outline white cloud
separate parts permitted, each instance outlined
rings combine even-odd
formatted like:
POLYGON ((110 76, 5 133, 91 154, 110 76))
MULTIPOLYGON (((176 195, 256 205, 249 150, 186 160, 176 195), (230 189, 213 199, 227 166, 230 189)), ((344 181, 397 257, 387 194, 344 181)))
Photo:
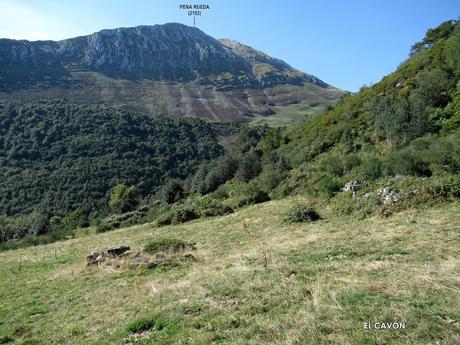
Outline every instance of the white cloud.
POLYGON ((48 24, 48 20, 47 16, 36 9, 19 1, 7 0, 0 0, 0 37, 4 38, 25 39, 33 40, 42 39, 49 39, 48 24))
POLYGON ((22 39, 33 40, 57 40, 67 38, 73 36, 73 31, 75 31, 75 26, 68 22, 58 13, 53 13, 48 10, 45 11, 19 0, 0 0, 0 38, 22 39))
MULTIPOLYGON (((59 40, 79 36, 86 35, 105 28, 117 27, 106 12, 102 17, 99 11, 93 10, 93 0, 83 1, 83 8, 72 2, 67 1, 47 3, 44 1, 33 1, 33 4, 26 0, 0 0, 0 38, 24 39, 33 40, 59 40), (42 7, 34 4, 43 4, 42 7)), ((109 6, 110 2, 106 4, 109 6)))

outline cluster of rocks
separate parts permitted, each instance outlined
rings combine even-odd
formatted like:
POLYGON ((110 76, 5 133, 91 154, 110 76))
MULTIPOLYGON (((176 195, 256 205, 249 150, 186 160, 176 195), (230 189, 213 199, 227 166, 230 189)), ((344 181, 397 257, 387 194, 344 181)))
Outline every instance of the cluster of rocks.
MULTIPOLYGON (((396 189, 389 187, 384 187, 377 190, 377 196, 380 203, 384 205, 388 205, 396 203, 400 201, 406 197, 410 197, 419 193, 419 189, 416 189, 403 193, 396 189)), ((342 189, 342 191, 347 192, 351 192, 354 198, 365 183, 354 180, 346 183, 342 189)), ((389 180, 389 183, 400 181, 406 177, 398 175, 393 178, 389 180)), ((367 199, 374 196, 375 192, 368 192, 363 195, 363 198, 367 199)))
POLYGON ((392 204, 397 202, 401 200, 403 196, 398 190, 386 187, 384 188, 380 188, 378 191, 379 200, 383 205, 392 204))
POLYGON ((350 191, 352 192, 352 196, 355 197, 357 192, 361 189, 362 184, 358 181, 354 180, 347 183, 345 185, 341 190, 347 192, 350 191))
MULTIPOLYGON (((117 246, 106 249, 106 252, 92 252, 90 255, 86 256, 86 267, 97 266, 97 267, 104 266, 111 266, 115 268, 120 268, 122 265, 130 268, 145 267, 149 269, 153 269, 159 266, 171 264, 171 261, 166 259, 166 254, 162 252, 155 253, 154 255, 150 255, 141 251, 132 251, 129 246, 117 246)), ((183 254, 183 259, 196 261, 196 258, 190 253, 183 254)))

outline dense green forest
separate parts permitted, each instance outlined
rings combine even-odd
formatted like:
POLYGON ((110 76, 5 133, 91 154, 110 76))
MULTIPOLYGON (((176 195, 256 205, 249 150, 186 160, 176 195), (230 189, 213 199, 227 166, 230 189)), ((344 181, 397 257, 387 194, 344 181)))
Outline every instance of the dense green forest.
POLYGON ((108 198, 110 190, 120 182, 136 190, 137 204, 141 199, 153 194, 169 179, 182 179, 194 172, 202 161, 213 159, 223 153, 223 147, 218 143, 219 137, 231 134, 236 129, 234 125, 212 124, 196 119, 173 119, 165 117, 153 117, 111 108, 92 106, 79 106, 53 101, 31 102, 0 102, 0 213, 6 223, 5 217, 23 225, 17 226, 15 231, 2 229, 2 240, 46 232, 48 220, 53 216, 64 217, 70 213, 78 213, 79 222, 84 224, 109 212, 108 198))
POLYGON ((80 225, 75 219, 95 220, 98 231, 107 231, 122 225, 156 220, 158 225, 184 222, 195 218, 229 213, 239 207, 293 194, 308 194, 314 196, 318 204, 326 205, 339 214, 357 213, 361 217, 377 214, 385 216, 410 206, 421 207, 460 196, 460 24, 456 21, 449 21, 428 31, 425 39, 412 47, 409 58, 394 72, 375 85, 363 88, 356 94, 344 96, 340 102, 321 115, 297 126, 286 128, 242 127, 234 142, 224 155, 216 136, 232 132, 235 128, 227 125, 210 125, 197 120, 175 120, 164 118, 149 118, 116 110, 94 107, 79 107, 58 103, 4 103, 0 105, 1 162, 0 209, 3 215, 2 240, 32 236, 42 233, 70 234, 80 225), (139 211, 140 199, 149 204, 148 214, 139 211))

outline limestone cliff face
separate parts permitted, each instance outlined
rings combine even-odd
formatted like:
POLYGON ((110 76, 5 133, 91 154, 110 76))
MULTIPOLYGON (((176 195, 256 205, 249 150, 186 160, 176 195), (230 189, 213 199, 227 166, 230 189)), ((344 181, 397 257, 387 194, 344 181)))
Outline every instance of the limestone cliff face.
POLYGON ((194 81, 206 81, 206 76, 227 73, 235 75, 240 71, 250 71, 251 67, 250 63, 233 53, 219 42, 198 29, 179 24, 166 24, 154 26, 141 26, 133 28, 123 28, 112 30, 104 30, 88 36, 84 39, 78 38, 59 42, 59 49, 62 54, 73 58, 78 64, 80 68, 85 68, 112 76, 138 80, 146 79, 155 80, 194 81), (74 54, 67 54, 70 50, 74 54))
POLYGON ((110 77, 123 78, 130 80, 167 80, 183 82, 196 81, 202 84, 210 84, 222 86, 264 87, 287 83, 297 84, 308 83, 324 87, 328 86, 316 78, 297 71, 284 62, 270 57, 263 53, 234 41, 224 39, 219 41, 207 35, 199 29, 175 23, 170 24, 105 30, 86 36, 59 41, 39 41, 31 42, 4 39, 0 40, 0 76, 22 75, 26 70, 37 76, 44 74, 63 74, 74 71, 89 71, 98 72, 110 77))
MULTIPOLYGON (((176 23, 105 30, 89 35, 58 41, 33 41, 0 39, 0 98, 30 97, 35 98, 45 97, 64 98, 77 103, 95 103, 127 107, 131 109, 151 112, 155 109, 173 115, 196 116, 215 119, 224 118, 233 111, 236 118, 249 116, 253 113, 269 113, 268 104, 276 104, 276 97, 267 96, 276 93, 263 91, 270 88, 283 87, 282 101, 289 103, 289 96, 286 92, 286 87, 308 88, 308 95, 322 94, 316 101, 320 101, 324 95, 328 101, 337 96, 337 90, 317 78, 294 69, 286 63, 235 41, 225 39, 217 40, 196 28, 176 23), (329 89, 332 93, 328 99, 329 89)), ((296 91, 291 102, 298 102, 301 93, 296 91)))

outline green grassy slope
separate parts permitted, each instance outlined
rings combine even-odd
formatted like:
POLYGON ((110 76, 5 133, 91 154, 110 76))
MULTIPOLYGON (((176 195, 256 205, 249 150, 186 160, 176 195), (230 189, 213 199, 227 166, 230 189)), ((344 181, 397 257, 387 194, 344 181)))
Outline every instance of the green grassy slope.
POLYGON ((227 216, 195 221, 186 224, 159 228, 149 224, 42 246, 0 253, 0 338, 2 343, 43 344, 124 344, 135 338, 128 329, 135 329, 134 321, 150 320, 156 325, 153 330, 138 336, 139 344, 403 344, 453 344, 459 342, 459 264, 460 204, 455 202, 431 209, 409 210, 387 219, 371 218, 359 221, 353 216, 336 217, 326 205, 318 209, 323 219, 314 223, 288 225, 282 222, 285 211, 299 199, 290 198, 252 206, 227 216), (113 245, 125 244, 137 249, 149 239, 172 237, 196 243, 195 262, 181 260, 177 266, 149 270, 145 268, 85 268, 85 257, 91 250, 101 250, 113 245), (365 321, 376 322, 399 321, 407 323, 405 330, 365 331, 362 326, 365 321))
POLYGON ((305 122, 305 121, 310 120, 316 116, 320 115, 326 110, 326 105, 314 105, 312 106, 310 102, 303 102, 282 106, 276 106, 271 108, 274 113, 272 115, 266 116, 257 115, 252 118, 249 123, 250 126, 258 126, 266 124, 271 127, 280 127, 289 126, 305 122))

